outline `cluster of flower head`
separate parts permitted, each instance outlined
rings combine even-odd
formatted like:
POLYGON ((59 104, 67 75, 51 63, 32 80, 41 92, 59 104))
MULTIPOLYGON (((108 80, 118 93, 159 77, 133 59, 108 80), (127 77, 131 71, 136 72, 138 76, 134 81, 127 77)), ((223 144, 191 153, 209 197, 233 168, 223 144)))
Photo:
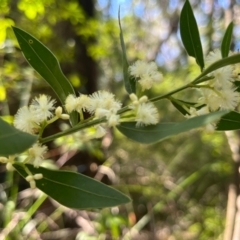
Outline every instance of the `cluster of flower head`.
POLYGON ((161 82, 163 77, 161 73, 158 70, 157 64, 154 62, 147 63, 147 62, 140 60, 139 60, 129 67, 129 69, 130 75, 134 76, 138 81, 137 81, 140 85, 142 89, 142 91, 147 90, 153 87, 153 85, 161 82))
MULTIPOLYGON (((196 107, 201 106, 205 106, 200 109, 195 108, 191 107, 189 110, 189 115, 186 117, 193 117, 201 115, 220 110, 234 110, 240 102, 240 93, 236 91, 236 87, 233 82, 238 80, 238 73, 237 66, 229 65, 218 69, 214 71, 208 75, 213 78, 208 81, 203 83, 202 87, 200 88, 201 96, 198 100, 196 107)), ((221 59, 221 54, 220 50, 216 50, 210 53, 206 58, 206 65, 208 66, 221 59)))
MULTIPOLYGON (((72 111, 76 111, 81 114, 81 113, 86 111, 92 115, 93 115, 95 119, 106 117, 107 121, 107 125, 110 127, 113 127, 119 124, 120 117, 117 112, 121 109, 122 104, 117 100, 115 98, 114 94, 111 93, 107 91, 97 91, 90 95, 85 95, 81 94, 79 97, 73 96, 75 95, 70 95, 66 98, 66 102, 65 107, 68 113, 71 113, 72 111)), ((97 133, 98 131, 97 137, 101 137, 102 134, 106 134, 102 127, 99 124, 97 128, 98 128, 97 133)))
MULTIPOLYGON (((96 131, 93 138, 98 138, 103 137, 106 133, 106 127, 115 127, 120 123, 121 119, 119 112, 122 106, 121 102, 115 99, 115 95, 105 90, 101 90, 89 95, 82 94, 78 97, 71 94, 66 98, 65 104, 65 108, 68 114, 62 114, 62 107, 55 107, 56 100, 51 99, 51 97, 45 95, 41 95, 33 99, 29 106, 25 106, 19 109, 14 119, 14 126, 20 130, 32 134, 41 134, 43 130, 46 126, 60 118, 63 119, 69 119, 69 114, 74 111, 78 112, 80 116, 80 120, 85 122, 86 121, 101 119, 95 127, 96 131), (83 112, 88 112, 88 116, 92 116, 88 119, 84 120, 84 116, 83 112)), ((158 111, 154 104, 148 101, 148 97, 144 96, 139 99, 134 93, 129 96, 132 101, 127 110, 131 112, 130 118, 125 118, 123 120, 136 121, 136 126, 141 126, 153 124, 157 124, 159 120, 159 116, 158 111)), ((24 162, 29 162, 38 168, 42 162, 47 151, 47 147, 36 142, 28 151, 27 156, 24 162)), ((1 161, 7 164, 7 169, 11 170, 15 158, 10 157, 8 158, 1 158, 0 161, 1 161)), ((150 64, 150 69, 147 71, 149 76, 156 77, 153 70, 155 69, 154 64, 150 64)), ((32 186, 34 186, 34 179, 32 175, 28 179, 32 186)))
POLYGON ((132 101, 132 105, 131 103, 130 108, 135 112, 135 116, 136 126, 150 125, 154 125, 158 123, 159 121, 159 115, 158 110, 154 105, 153 103, 148 101, 148 97, 146 96, 142 96, 139 100, 138 97, 134 94, 130 94, 130 98, 132 101))
MULTIPOLYGON (((122 106, 121 102, 115 99, 115 95, 105 90, 101 90, 89 95, 82 94, 78 97, 72 94, 67 97, 65 103, 65 108, 68 113, 75 111, 79 113, 82 119, 83 117, 83 112, 87 112, 92 115, 95 119, 106 118, 108 128, 109 127, 113 127, 119 124, 121 119, 118 113, 122 106)), ((69 114, 62 114, 62 107, 55 108, 56 101, 45 95, 41 95, 38 97, 34 98, 29 106, 25 106, 19 109, 14 120, 14 126, 18 129, 31 134, 37 134, 45 126, 60 118, 65 119, 69 119, 69 114), (53 113, 55 109, 55 114, 53 113)), ((130 107, 135 114, 135 121, 137 122, 137 126, 155 124, 158 122, 159 118, 157 110, 153 103, 149 102, 146 96, 139 99, 133 93, 130 97, 133 102, 130 107)), ((162 74, 158 72, 156 63, 153 62, 149 63, 142 61, 138 61, 129 67, 130 74, 136 78, 142 87, 142 89, 150 89, 154 83, 160 82, 162 78, 162 74)), ((100 124, 97 127, 97 132, 96 137, 102 137, 106 132, 100 124)))
MULTIPOLYGON (((38 167, 40 163, 40 162, 38 161, 43 159, 43 155, 47 149, 47 147, 46 146, 42 146, 38 144, 34 144, 32 148, 29 149, 29 156, 25 161, 33 160, 33 163, 35 167, 38 167), (35 151, 36 149, 36 153, 35 151)), ((15 170, 14 169, 13 165, 15 161, 15 155, 13 155, 8 157, 0 157, 0 162, 6 164, 6 169, 9 171, 15 170)), ((39 180, 43 178, 43 176, 41 173, 32 175, 30 172, 26 178, 25 178, 29 183, 31 188, 35 188, 36 187, 36 183, 35 180, 39 180)))
MULTIPOLYGON (((83 111, 87 111, 89 113, 94 116, 94 119, 99 119, 105 117, 107 122, 107 127, 113 127, 119 124, 121 120, 119 113, 118 113, 122 106, 122 105, 119 101, 115 99, 115 97, 112 93, 102 90, 100 90, 88 96, 86 95, 80 95, 78 98, 73 95, 69 95, 66 100, 66 104, 65 106, 68 113, 70 113, 75 110, 80 113, 83 111)), ((157 124, 159 117, 157 109, 152 102, 148 102, 148 97, 144 96, 138 100, 137 96, 134 93, 129 96, 133 103, 128 107, 133 110, 134 116, 133 120, 136 121, 136 126, 140 126, 153 124, 157 124)), ((97 127, 97 137, 102 137, 106 132, 104 129, 104 124, 99 124, 97 127)))
MULTIPOLYGON (((69 119, 69 114, 74 111, 78 112, 80 116, 80 121, 88 121, 101 119, 95 127, 96 132, 92 138, 98 138, 103 137, 106 133, 106 127, 115 127, 122 121, 135 121, 137 126, 142 126, 146 125, 157 124, 159 120, 158 110, 153 103, 149 102, 147 96, 143 96, 139 98, 134 94, 130 94, 131 103, 128 108, 128 112, 130 111, 129 117, 124 117, 121 121, 120 111, 122 104, 120 101, 116 100, 114 94, 107 91, 101 90, 89 95, 80 94, 79 98, 71 94, 66 99, 65 104, 65 108, 68 114, 63 114, 62 107, 55 107, 56 101, 49 96, 45 95, 40 95, 32 100, 29 106, 25 106, 19 109, 15 116, 13 124, 19 130, 32 134, 37 134, 41 135, 45 127, 60 118, 63 119, 69 119), (88 112, 89 119, 84 119, 84 112, 88 112)), ((142 87, 142 89, 150 89, 154 83, 161 81, 162 75, 157 70, 157 65, 154 63, 147 63, 142 61, 138 61, 129 68, 130 73, 136 78, 142 87)), ((31 163, 37 168, 42 164, 44 157, 47 152, 47 146, 41 144, 37 142, 28 150, 23 162, 26 163, 31 163)), ((0 162, 5 163, 8 170, 12 170, 16 156, 10 156, 8 157, 0 157, 0 162)), ((43 176, 39 174, 32 175, 30 172, 26 179, 33 189, 36 185, 35 180, 40 180, 43 176)))
MULTIPOLYGON (((62 107, 55 108, 56 101, 51 99, 49 96, 43 95, 38 96, 40 97, 35 97, 29 106, 25 106, 19 109, 15 116, 13 124, 18 129, 25 132, 32 134, 36 134, 40 132, 44 127, 60 118, 63 119, 69 119, 69 114, 62 114, 62 107)), ((28 149, 27 155, 23 161, 26 163, 32 163, 37 169, 43 161, 44 155, 47 151, 47 146, 43 145, 39 143, 35 143, 30 149, 28 149)), ((0 157, 0 162, 5 163, 7 170, 13 170, 14 168, 13 166, 16 156, 10 156, 8 157, 0 157)), ((35 185, 35 180, 41 179, 43 175, 39 174, 31 175, 26 177, 26 180, 29 181, 31 187, 34 188, 36 184, 35 185)))
MULTIPOLYGON (((28 155, 24 160, 24 162, 34 163, 32 164, 37 168, 39 167, 43 159, 44 154, 47 152, 47 146, 43 145, 38 144, 40 143, 35 143, 28 151, 27 155, 28 155)), ((5 163, 6 165, 7 170, 11 171, 12 170, 14 169, 13 165, 16 157, 17 156, 13 155, 8 157, 0 157, 0 161, 1 163, 5 163)))
POLYGON ((65 114, 62 114, 62 107, 58 106, 60 107, 55 108, 54 105, 56 101, 51 99, 51 97, 44 95, 40 95, 40 96, 33 99, 30 105, 31 106, 25 106, 19 109, 14 119, 14 125, 16 128, 25 132, 33 134, 38 133, 42 126, 54 121, 60 118, 65 119, 69 119, 69 115, 65 114), (55 116, 53 113, 54 109, 55 111, 55 116))

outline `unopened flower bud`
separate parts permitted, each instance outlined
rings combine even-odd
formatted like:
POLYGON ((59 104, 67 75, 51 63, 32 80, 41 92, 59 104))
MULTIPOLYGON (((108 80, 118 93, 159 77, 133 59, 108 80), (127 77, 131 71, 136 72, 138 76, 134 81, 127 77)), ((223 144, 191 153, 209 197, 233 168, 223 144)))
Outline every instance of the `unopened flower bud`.
POLYGON ((138 99, 136 95, 137 94, 131 93, 129 96, 132 101, 137 101, 138 99))
POLYGON ((41 174, 36 174, 32 177, 36 180, 39 180, 43 178, 43 174, 39 173, 41 174))
POLYGON ((67 114, 61 114, 60 118, 64 120, 67 120, 71 117, 67 114))
POLYGON ((62 111, 62 107, 60 106, 58 107, 57 107, 55 111, 55 115, 59 118, 61 117, 62 111))
POLYGON ((139 99, 140 104, 141 103, 143 103, 148 101, 148 97, 145 95, 143 96, 139 99))
POLYGON ((35 179, 34 178, 32 175, 28 175, 25 179, 27 179, 25 180, 29 182, 35 179))
POLYGON ((135 101, 134 102, 133 100, 132 105, 136 106, 140 103, 139 102, 138 100, 135 101))

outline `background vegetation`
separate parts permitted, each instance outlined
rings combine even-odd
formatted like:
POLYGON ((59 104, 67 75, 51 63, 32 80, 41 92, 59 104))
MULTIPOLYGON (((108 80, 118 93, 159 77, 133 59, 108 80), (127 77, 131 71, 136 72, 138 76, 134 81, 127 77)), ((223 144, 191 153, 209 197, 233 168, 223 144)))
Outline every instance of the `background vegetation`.
MULTIPOLYGON (((232 239, 233 227, 225 228, 228 193, 228 186, 231 185, 229 193, 235 199, 238 192, 238 169, 239 165, 238 144, 238 134, 226 134, 221 133, 207 134, 196 131, 181 135, 151 146, 141 145, 128 140, 118 132, 112 131, 101 141, 89 142, 84 133, 59 139, 49 145, 50 151, 46 165, 52 162, 60 168, 76 168, 80 172, 109 184, 114 184, 122 191, 130 195, 133 201, 129 205, 95 211, 76 211, 64 208, 50 199, 41 202, 41 193, 32 189, 14 173, 6 174, 3 166, 0 167, 0 224, 1 230, 0 239, 152 239, 224 239, 232 239)), ((164 75, 164 82, 151 92, 152 96, 157 92, 165 92, 170 89, 181 85, 195 74, 194 62, 187 57, 180 40, 178 27, 179 15, 184 1, 178 0, 165 1, 149 0, 116 1, 106 0, 92 1, 76 0, 0 0, 0 108, 1 116, 10 122, 17 109, 39 93, 46 93, 54 96, 53 92, 29 66, 24 59, 11 29, 12 25, 19 27, 32 34, 52 50, 59 60, 63 70, 78 92, 91 93, 99 89, 105 89, 114 92, 119 99, 126 99, 122 83, 121 51, 117 18, 118 5, 121 4, 121 20, 130 63, 138 59, 156 60, 164 75)), ((233 20, 235 24, 232 49, 237 51, 240 37, 238 12, 240 8, 237 1, 196 0, 191 2, 199 25, 205 53, 220 46, 220 41, 229 22, 233 20)), ((161 111, 161 120, 183 119, 169 103, 165 101, 158 106, 161 111)), ((61 124, 47 130, 52 133, 66 127, 61 124)), ((185 92, 190 100, 194 93, 185 92)), ((233 204, 229 203, 236 213, 234 199, 233 204)))

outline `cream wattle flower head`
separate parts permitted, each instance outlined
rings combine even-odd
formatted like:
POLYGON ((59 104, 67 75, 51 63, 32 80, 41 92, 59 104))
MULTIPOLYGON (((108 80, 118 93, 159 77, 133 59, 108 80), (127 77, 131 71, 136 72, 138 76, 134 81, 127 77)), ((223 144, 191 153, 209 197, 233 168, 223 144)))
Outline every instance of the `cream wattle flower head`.
MULTIPOLYGON (((209 74, 213 76, 214 76, 215 80, 216 87, 218 87, 229 83, 233 81, 232 77, 233 67, 234 66, 228 65, 227 66, 217 69, 211 73, 209 74)), ((207 67, 216 62, 222 59, 222 57, 220 49, 215 49, 208 54, 205 60, 206 67, 207 67)))
POLYGON ((25 106, 19 109, 16 114, 13 123, 16 128, 25 132, 33 134, 38 132, 40 128, 40 124, 45 121, 46 121, 53 116, 53 115, 52 111, 55 109, 54 105, 56 101, 57 100, 52 100, 50 96, 44 95, 40 95, 39 97, 35 97, 29 107, 25 106))
POLYGON ((148 103, 143 103, 139 104, 138 109, 137 107, 136 117, 135 119, 137 123, 136 124, 137 127, 145 125, 154 125, 158 123, 159 121, 159 114, 157 109, 152 102, 146 102, 148 103))
POLYGON ((199 99, 199 103, 204 104, 212 111, 217 111, 218 109, 223 110, 233 110, 236 108, 240 101, 240 93, 234 90, 236 89, 232 88, 223 88, 225 89, 215 90, 216 91, 209 89, 202 89, 201 91, 203 96, 199 99))
POLYGON ((226 88, 221 90, 221 96, 219 100, 220 109, 223 110, 234 110, 236 108, 240 101, 240 93, 236 91, 232 88, 226 88))
POLYGON ((86 106, 87 110, 88 111, 92 114, 96 112, 96 110, 100 108, 100 109, 111 110, 115 112, 116 112, 120 109, 122 105, 119 101, 115 100, 115 95, 107 91, 102 90, 95 92, 89 96, 89 100, 90 98, 87 108, 86 106))
POLYGON ((13 124, 16 128, 22 131, 33 134, 39 129, 39 126, 37 122, 36 121, 35 115, 33 113, 27 106, 23 106, 25 107, 20 108, 15 116, 13 124))
POLYGON ((146 90, 151 89, 153 85, 162 81, 162 75, 158 70, 157 65, 155 62, 151 62, 149 63, 145 61, 139 60, 130 66, 129 67, 129 73, 137 79, 138 79, 138 82, 142 88, 142 91, 146 90))
POLYGON ((29 107, 33 114, 34 114, 36 122, 38 122, 40 123, 52 117, 53 115, 52 111, 55 109, 54 105, 56 102, 56 100, 52 99, 50 98, 52 97, 43 94, 38 97, 36 97, 33 99, 31 104, 30 107, 29 107))
POLYGON ((48 147, 44 145, 40 145, 39 143, 37 143, 33 145, 32 148, 29 149, 29 153, 31 162, 33 163, 34 167, 38 168, 42 162, 43 158, 44 160, 44 155, 47 151, 48 147))
POLYGON ((77 102, 77 98, 72 94, 68 95, 65 101, 65 107, 67 112, 70 113, 76 109, 77 102))
POLYGON ((221 59, 222 57, 220 49, 214 49, 213 51, 209 52, 209 53, 206 58, 205 61, 206 67, 207 67, 217 61, 221 59))
POLYGON ((80 113, 81 111, 85 111, 87 108, 89 104, 90 100, 88 96, 83 94, 82 94, 78 97, 77 97, 72 94, 69 94, 65 101, 65 107, 68 113, 71 113, 72 111, 76 111, 80 113))
POLYGON ((145 61, 139 60, 137 61, 129 67, 129 71, 132 76, 139 77, 143 76, 144 74, 148 74, 152 72, 157 71, 157 66, 154 62, 148 63, 145 61))

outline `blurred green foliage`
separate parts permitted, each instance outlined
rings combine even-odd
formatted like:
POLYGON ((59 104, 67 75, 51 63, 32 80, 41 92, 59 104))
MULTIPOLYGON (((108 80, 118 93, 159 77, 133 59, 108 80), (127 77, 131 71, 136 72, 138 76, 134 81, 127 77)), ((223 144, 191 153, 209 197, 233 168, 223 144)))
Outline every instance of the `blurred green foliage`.
MULTIPOLYGON (((184 134, 154 145, 141 145, 128 140, 115 130, 100 142, 81 141, 88 133, 84 133, 57 140, 51 153, 49 159, 59 154, 63 154, 59 161, 74 151, 85 151, 100 161, 104 168, 99 167, 95 162, 90 162, 91 175, 100 180, 106 178, 112 183, 118 185, 119 189, 129 194, 133 200, 131 204, 112 209, 106 209, 93 212, 79 212, 63 208, 57 216, 58 206, 46 203, 35 210, 31 208, 32 203, 37 202, 38 193, 33 194, 23 190, 27 185, 17 187, 19 180, 14 173, 6 176, 1 175, 0 214, 0 224, 4 234, 13 221, 20 221, 19 212, 25 217, 30 210, 32 218, 23 225, 14 226, 6 239, 36 239, 40 234, 43 239, 53 239, 51 233, 56 234, 61 230, 72 229, 65 234, 75 233, 75 236, 65 235, 60 239, 127 239, 130 230, 134 230, 131 239, 171 239, 203 239, 222 239, 227 199, 227 188, 233 174, 233 163, 226 136, 222 133, 207 134, 195 131, 184 134), (46 228, 38 228, 44 220, 46 224, 46 228), (67 143, 61 148, 63 142, 67 143), (101 145, 102 151, 98 150, 101 145)), ((119 32, 116 16, 111 15, 111 5, 116 6, 112 0, 104 5, 95 0, 95 17, 88 17, 77 0, 66 1, 46 0, 0 0, 0 114, 10 122, 18 107, 27 103, 32 96, 41 93, 53 94, 38 75, 34 73, 23 58, 10 27, 17 26, 32 34, 52 50, 59 60, 64 72, 78 91, 83 90, 86 76, 78 71, 83 63, 74 61, 79 44, 78 37, 87 54, 97 65, 97 87, 112 91, 121 99, 128 99, 123 89, 119 32)), ((127 13, 123 11, 122 24, 129 62, 139 59, 157 60, 164 75, 164 82, 148 94, 154 96, 180 86, 198 74, 198 69, 193 60, 187 58, 177 34, 177 25, 182 1, 174 5, 173 1, 132 1, 127 13)), ((215 8, 203 7, 205 0, 193 5, 199 17, 205 52, 220 45, 220 39, 226 19, 225 9, 221 6, 215 8), (213 13, 216 19, 213 23, 213 13)), ((183 116, 177 112, 170 102, 165 100, 158 103, 162 121, 183 120, 183 116)), ((182 99, 194 100, 199 92, 186 91, 176 96, 182 99)), ((87 164, 80 159, 79 168, 87 164)), ((236 42, 240 37, 235 33, 234 38, 236 42)), ((1 173, 5 172, 1 167, 1 173)))

